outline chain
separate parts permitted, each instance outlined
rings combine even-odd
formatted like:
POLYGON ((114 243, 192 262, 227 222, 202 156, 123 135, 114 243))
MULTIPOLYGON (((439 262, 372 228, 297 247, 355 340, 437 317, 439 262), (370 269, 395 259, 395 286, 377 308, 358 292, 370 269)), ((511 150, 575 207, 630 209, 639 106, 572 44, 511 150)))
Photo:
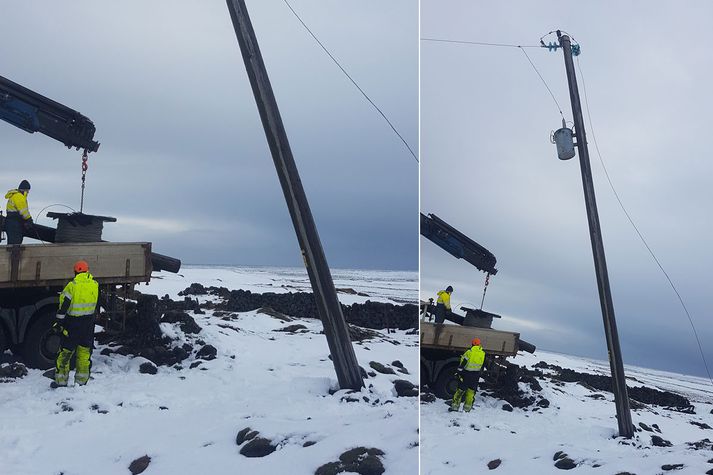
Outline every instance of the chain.
POLYGON ((81 192, 80 209, 80 213, 84 212, 83 211, 84 195, 85 187, 86 173, 88 169, 88 152, 85 148, 82 157, 82 179, 81 192))
POLYGON ((485 296, 487 291, 487 288, 489 284, 490 273, 487 273, 486 276, 483 294, 481 302, 480 310, 482 310, 484 303, 485 296))

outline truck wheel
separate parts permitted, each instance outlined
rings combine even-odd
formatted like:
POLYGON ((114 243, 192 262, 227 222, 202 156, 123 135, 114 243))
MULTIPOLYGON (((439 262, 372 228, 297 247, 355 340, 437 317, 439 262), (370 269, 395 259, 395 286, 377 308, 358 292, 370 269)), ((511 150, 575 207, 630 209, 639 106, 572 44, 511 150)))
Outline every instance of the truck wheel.
POLYGON ((56 356, 59 350, 59 336, 52 334, 50 330, 54 319, 54 312, 49 309, 44 309, 35 319, 26 334, 22 346, 22 354, 25 364, 33 368, 46 369, 53 367, 55 363, 56 356))
POLYGON ((0 326, 0 354, 2 354, 9 346, 8 341, 5 336, 2 326, 0 326))
POLYGON ((457 367, 455 364, 446 366, 440 371, 433 388, 434 392, 439 398, 446 399, 452 399, 453 395, 454 395, 458 385, 458 380, 456 379, 454 374, 457 367))

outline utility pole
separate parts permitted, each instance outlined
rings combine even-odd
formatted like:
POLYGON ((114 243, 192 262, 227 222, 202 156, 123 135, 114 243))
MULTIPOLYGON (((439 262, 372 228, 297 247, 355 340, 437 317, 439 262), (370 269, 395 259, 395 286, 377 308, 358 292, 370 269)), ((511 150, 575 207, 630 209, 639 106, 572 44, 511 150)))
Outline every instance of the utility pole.
POLYGON ((608 276, 602 236, 600 227, 583 118, 580 100, 572 56, 571 41, 569 35, 564 35, 558 30, 557 35, 563 51, 568 82, 580 163, 589 228, 601 307, 606 337, 618 423, 619 435, 630 439, 634 432, 622 358, 608 276))
POLYGON ((275 98, 244 0, 227 0, 227 4, 272 156, 297 236, 316 302, 316 306, 324 328, 340 388, 358 390, 363 387, 363 380, 349 334, 348 327, 339 302, 334 284, 292 153, 275 98))

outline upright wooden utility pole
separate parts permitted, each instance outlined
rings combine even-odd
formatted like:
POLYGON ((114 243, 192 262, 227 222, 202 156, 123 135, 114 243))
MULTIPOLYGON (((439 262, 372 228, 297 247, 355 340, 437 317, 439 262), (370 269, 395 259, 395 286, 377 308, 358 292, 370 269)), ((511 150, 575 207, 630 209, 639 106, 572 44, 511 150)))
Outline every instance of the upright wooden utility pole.
POLYGON ((589 228, 599 294, 611 369, 613 389, 617 414, 619 435, 630 439, 634 434, 627 388, 608 275, 602 237, 597 208, 581 105, 572 56, 571 40, 569 36, 563 34, 558 30, 557 35, 563 51, 568 82, 580 163, 589 228))
POLYGON ((331 274, 289 144, 276 101, 244 0, 227 0, 228 7, 272 156, 298 239, 302 255, 310 280, 318 312, 323 324, 340 388, 359 390, 363 385, 363 380, 349 334, 348 327, 341 308, 331 274))

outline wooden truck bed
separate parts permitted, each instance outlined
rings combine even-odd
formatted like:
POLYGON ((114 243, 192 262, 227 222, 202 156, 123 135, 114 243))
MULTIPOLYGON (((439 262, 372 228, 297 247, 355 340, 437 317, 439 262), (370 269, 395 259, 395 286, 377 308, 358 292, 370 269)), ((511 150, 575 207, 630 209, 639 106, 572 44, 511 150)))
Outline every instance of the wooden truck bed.
POLYGON ((517 354, 518 349, 519 333, 501 331, 485 328, 471 327, 445 323, 439 327, 439 325, 421 320, 420 325, 420 337, 421 347, 459 352, 463 352, 471 347, 471 340, 476 337, 480 338, 482 346, 486 353, 494 355, 513 356, 517 354))
POLYGON ((63 286, 74 277, 73 266, 77 260, 84 260, 89 264, 90 272, 100 284, 117 284, 147 282, 151 279, 151 243, 124 243, 98 242, 94 243, 51 244, 34 244, 14 246, 0 246, 0 288, 11 288, 49 286, 63 286))

